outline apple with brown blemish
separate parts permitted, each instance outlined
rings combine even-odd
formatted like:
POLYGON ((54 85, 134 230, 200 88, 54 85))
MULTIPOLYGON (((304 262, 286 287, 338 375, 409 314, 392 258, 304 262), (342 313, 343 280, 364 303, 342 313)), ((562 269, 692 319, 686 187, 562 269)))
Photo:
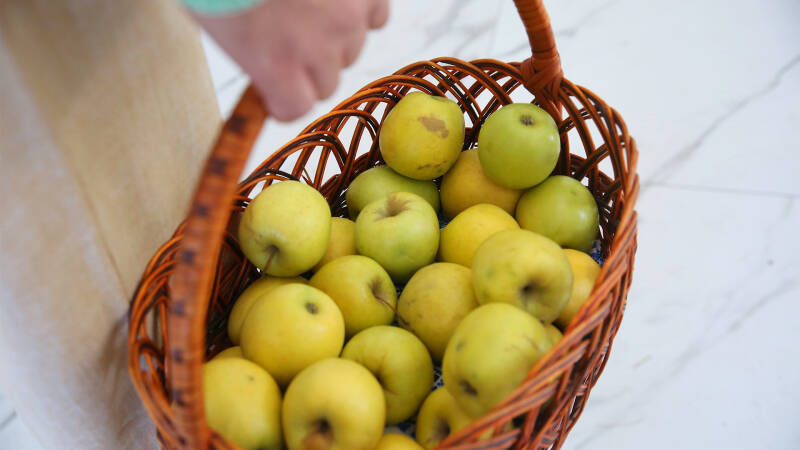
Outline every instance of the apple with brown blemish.
POLYGON ((433 262, 437 252, 439 243, 439 227, 437 215, 429 203, 417 195, 405 192, 397 192, 369 204, 362 210, 356 222, 356 247, 359 253, 375 260, 386 270, 395 282, 404 283, 420 268, 433 262))
POLYGON ((389 274, 374 260, 362 255, 347 255, 335 259, 324 266, 311 278, 309 284, 330 296, 339 308, 344 319, 346 334, 348 338, 367 328, 390 324, 394 320, 397 297, 395 287, 389 274))
POLYGON ((411 92, 398 102, 387 115, 381 127, 379 138, 380 151, 387 164, 398 173, 417 180, 431 180, 439 177, 448 171, 458 158, 464 144, 465 125, 463 113, 457 103, 447 98, 439 96, 432 96, 422 92, 411 92))

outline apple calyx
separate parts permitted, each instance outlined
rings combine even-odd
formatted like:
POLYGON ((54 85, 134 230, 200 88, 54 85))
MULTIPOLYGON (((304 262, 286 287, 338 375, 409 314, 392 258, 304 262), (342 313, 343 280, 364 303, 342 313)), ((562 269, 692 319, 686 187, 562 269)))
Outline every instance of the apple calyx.
POLYGON ((527 126, 531 126, 535 124, 535 121, 534 121, 532 116, 528 114, 524 114, 520 116, 519 120, 522 125, 527 126))
POLYGON ((278 247, 273 244, 270 244, 265 250, 269 256, 268 257, 266 262, 263 268, 262 267, 262 272, 266 272, 272 261, 275 256, 280 253, 280 251, 278 247))
POLYGON ((478 393, 475 387, 470 384, 467 380, 460 380, 458 384, 462 391, 463 391, 467 394, 472 396, 476 396, 479 394, 478 393))
POLYGON ((526 305, 530 302, 535 301, 535 297, 537 292, 537 286, 533 281, 529 281, 529 282, 522 286, 519 290, 519 294, 523 301, 526 305))
POLYGON ((440 417, 436 425, 432 441, 439 442, 445 438, 450 435, 450 427, 449 423, 445 420, 440 417))
POLYGON ((310 314, 315 315, 318 313, 318 309, 317 305, 311 302, 306 302, 304 305, 305 308, 310 314))
POLYGON ((330 424, 327 419, 322 418, 315 421, 312 425, 311 430, 307 436, 303 440, 303 447, 310 450, 329 450, 333 445, 333 431, 330 424))

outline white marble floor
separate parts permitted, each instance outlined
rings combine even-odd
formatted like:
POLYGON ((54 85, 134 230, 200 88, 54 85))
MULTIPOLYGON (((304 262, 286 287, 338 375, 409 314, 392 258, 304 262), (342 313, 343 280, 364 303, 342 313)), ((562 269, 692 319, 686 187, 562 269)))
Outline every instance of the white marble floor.
MULTIPOLYGON (((546 0, 567 78, 592 89, 622 113, 639 145, 642 192, 639 200, 640 232, 636 271, 626 314, 607 368, 597 385, 580 420, 563 447, 568 450, 754 448, 786 450, 800 448, 800 391, 797 387, 800 353, 800 238, 800 3, 795 0, 696 0, 691 2, 619 0, 546 0)), ((440 56, 521 60, 527 56, 526 39, 512 2, 394 0, 389 25, 372 34, 359 61, 343 75, 339 90, 305 117, 290 124, 269 123, 250 162, 249 169, 319 115, 369 81, 417 60, 440 56)), ((209 62, 223 113, 227 113, 247 82, 241 71, 207 40, 209 62)), ((37 449, 29 433, 0 398, 0 448, 37 449)))

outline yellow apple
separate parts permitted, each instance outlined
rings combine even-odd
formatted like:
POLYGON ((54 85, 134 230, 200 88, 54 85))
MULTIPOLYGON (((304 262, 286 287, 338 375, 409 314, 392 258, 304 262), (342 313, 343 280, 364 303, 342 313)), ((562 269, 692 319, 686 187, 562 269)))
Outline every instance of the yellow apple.
POLYGON ((282 449, 281 420, 281 392, 270 374, 256 364, 241 358, 218 358, 203 364, 203 398, 207 423, 214 430, 229 441, 246 450, 274 449, 278 450, 282 449))
POLYGON ((394 433, 387 433, 382 436, 375 450, 423 450, 423 448, 412 439, 405 435, 394 433))
POLYGON ((439 177, 448 171, 457 159, 464 143, 465 125, 463 113, 457 103, 444 97, 433 96, 420 92, 411 92, 398 102, 388 113, 380 129, 379 140, 380 151, 386 163, 399 174, 418 180, 431 180, 439 177))
POLYGON ((473 419, 462 409, 448 390, 442 387, 437 389, 428 395, 420 408, 416 423, 416 441, 426 449, 431 449, 437 446, 439 442, 443 440, 450 435, 469 425, 473 419))
POLYGON ((327 250, 320 261, 312 268, 315 272, 329 262, 341 256, 349 255, 353 255, 357 253, 355 245, 355 223, 347 218, 333 217, 331 220, 331 235, 327 250))
POLYGON ((437 253, 439 242, 439 226, 437 214, 426 201, 415 194, 404 192, 396 192, 369 204, 363 209, 356 221, 356 245, 359 253, 375 260, 386 270, 395 282, 402 283, 408 280, 414 272, 433 261, 437 253))
POLYGON ((433 380, 433 363, 425 346, 416 336, 401 328, 383 325, 370 328, 360 332, 351 339, 343 349, 342 358, 349 359, 361 364, 373 373, 382 386, 386 401, 386 424, 400 423, 413 415, 430 390, 433 380))
POLYGON ((555 346, 563 337, 562 333, 553 323, 545 325, 545 330, 553 346, 555 346))
POLYGON ((231 342, 238 345, 240 341, 241 328, 250 309, 257 299, 279 286, 292 283, 300 283, 304 284, 308 281, 301 277, 282 278, 278 277, 263 276, 248 286, 239 296, 235 302, 228 319, 227 331, 231 342))
POLYGON ((452 219, 462 211, 471 206, 482 203, 494 204, 510 214, 514 214, 517 201, 522 194, 521 190, 507 188, 496 183, 487 177, 480 164, 477 149, 470 149, 462 152, 455 164, 443 177, 441 185, 441 201, 442 209, 446 216, 452 219))
POLYGON ((356 176, 350 184, 346 192, 346 202, 351 219, 356 219, 363 207, 372 202, 395 192, 410 192, 418 195, 427 201, 436 212, 440 209, 439 191, 435 183, 429 180, 417 180, 406 177, 395 172, 388 165, 381 165, 369 169, 356 176))
POLYGON ((551 347, 550 339, 541 322, 521 309, 506 303, 490 303, 477 308, 465 317, 456 329, 446 349, 442 367, 444 385, 465 412, 474 418, 483 415, 514 390, 523 380, 531 368, 551 347))
POLYGON ((338 356, 344 344, 344 321, 341 313, 331 298, 322 291, 304 284, 289 284, 276 288, 256 301, 244 322, 241 333, 241 345, 244 357, 258 364, 268 371, 282 387, 287 385, 296 374, 314 362, 325 358, 338 356))
POLYGON ((595 282, 600 273, 601 269, 599 265, 588 255, 580 251, 569 249, 565 249, 564 251, 572 269, 574 278, 573 286, 570 297, 566 306, 561 312, 555 322, 565 330, 569 324, 573 319, 582 305, 587 301, 594 287, 595 282))
POLYGON ((455 328, 468 313, 478 306, 472 285, 470 269, 460 265, 451 263, 434 263, 417 271, 404 288, 398 301, 398 320, 403 327, 416 335, 427 347, 435 361, 441 361, 448 342, 455 328))
POLYGON ((213 359, 236 358, 244 358, 244 356, 240 346, 234 346, 226 349, 218 353, 213 359))
POLYGON ((373 450, 378 443, 383 433, 385 417, 384 397, 380 384, 366 368, 352 361, 338 358, 329 358, 314 363, 298 374, 286 390, 282 411, 284 436, 289 450, 373 450))
POLYGON ((478 140, 478 153, 482 168, 489 178, 500 185, 514 189, 527 189, 545 180, 555 168, 560 151, 560 140, 558 128, 554 120, 547 112, 535 105, 526 103, 514 103, 502 107, 487 118, 481 128, 478 140))
POLYGON ((312 187, 296 181, 288 180, 269 185, 248 204, 241 219, 238 231, 239 243, 243 252, 254 265, 269 275, 284 277, 297 276, 311 269, 323 256, 327 250, 330 237, 331 217, 330 208, 324 197, 312 187))
POLYGON ((471 267, 473 257, 477 249, 485 240, 498 231, 513 229, 519 229, 519 226, 512 216, 499 207, 491 204, 482 203, 471 206, 460 213, 440 231, 440 237, 439 260, 460 264, 467 267, 471 267))
POLYGON ((478 248, 473 259, 472 269, 475 292, 479 303, 502 302, 512 304, 528 312, 545 323, 551 323, 567 304, 573 284, 573 277, 569 262, 563 251, 556 243, 545 237, 530 231, 520 229, 496 232, 478 248))
POLYGON ((389 274, 375 261, 363 255, 346 255, 330 262, 320 269, 310 280, 310 285, 326 293, 338 306, 344 319, 346 337, 350 337, 364 329, 378 325, 388 325, 394 320, 396 303, 396 289, 389 274))
POLYGON ((561 175, 551 177, 524 193, 517 204, 516 217, 521 227, 548 237, 563 247, 589 252, 599 231, 599 216, 597 203, 589 189, 576 179, 561 175))

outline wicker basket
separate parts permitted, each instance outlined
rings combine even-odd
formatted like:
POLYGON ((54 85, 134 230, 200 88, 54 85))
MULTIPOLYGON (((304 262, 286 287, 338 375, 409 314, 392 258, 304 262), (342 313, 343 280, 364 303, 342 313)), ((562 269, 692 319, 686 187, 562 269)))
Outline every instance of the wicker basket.
POLYGON ((510 64, 488 59, 467 62, 447 57, 413 64, 368 85, 308 126, 300 135, 274 153, 237 186, 237 180, 267 114, 254 89, 248 88, 223 128, 216 145, 205 166, 187 219, 155 254, 145 270, 130 310, 129 368, 135 386, 158 429, 158 437, 165 448, 235 448, 207 427, 204 414, 201 381, 201 364, 227 344, 226 321, 234 299, 259 275, 240 250, 231 231, 251 196, 273 180, 300 179, 318 189, 329 202, 334 215, 345 216, 344 191, 356 175, 381 161, 376 136, 388 110, 412 89, 455 99, 464 111, 467 125, 464 148, 475 147, 481 123, 497 108, 512 102, 511 96, 526 96, 522 101, 534 101, 554 116, 561 132, 561 155, 555 171, 586 182, 600 207, 603 266, 592 295, 565 332, 563 340, 538 362, 518 389, 486 415, 442 443, 442 448, 475 449, 527 448, 538 449, 559 448, 580 415, 590 390, 602 371, 621 319, 631 278, 636 244, 636 216, 634 205, 638 190, 637 150, 619 114, 591 92, 563 78, 551 28, 541 0, 515 0, 534 52, 531 60, 510 64), (304 168, 316 162, 316 168, 311 175, 304 168), (488 429, 494 430, 492 438, 484 439, 488 429))

